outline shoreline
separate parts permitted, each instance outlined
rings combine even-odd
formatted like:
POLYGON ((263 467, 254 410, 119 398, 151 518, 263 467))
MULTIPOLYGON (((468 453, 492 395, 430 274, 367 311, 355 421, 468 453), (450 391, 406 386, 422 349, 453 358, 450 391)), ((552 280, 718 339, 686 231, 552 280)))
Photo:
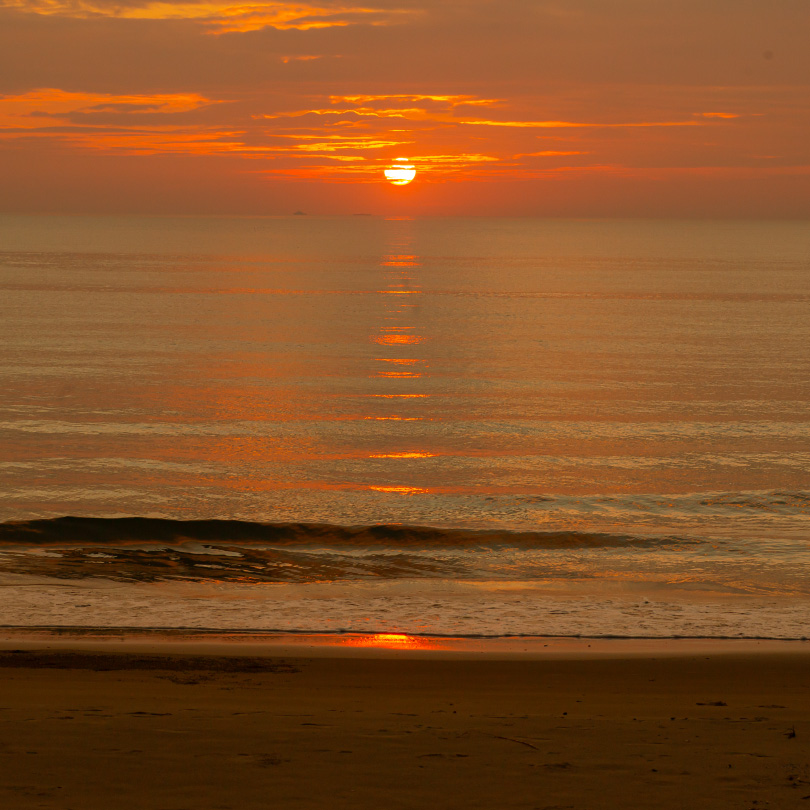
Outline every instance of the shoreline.
POLYGON ((190 655, 214 657, 239 656, 301 658, 408 658, 490 660, 596 659, 685 658, 697 656, 810 656, 810 641, 802 639, 699 637, 510 636, 494 637, 461 637, 391 633, 346 633, 268 632, 168 628, 0 627, 0 655, 11 650, 79 652, 125 655, 130 654, 190 655))
POLYGON ((379 581, 253 584, 218 582, 184 582, 126 583, 102 579, 61 580, 20 575, 0 577, 0 622, 8 628, 102 628, 151 630, 169 628, 237 634, 246 632, 278 634, 405 634, 416 637, 498 638, 503 637, 699 638, 800 639, 809 635, 810 601, 805 597, 746 595, 680 588, 656 589, 631 583, 479 581, 405 578, 379 581))

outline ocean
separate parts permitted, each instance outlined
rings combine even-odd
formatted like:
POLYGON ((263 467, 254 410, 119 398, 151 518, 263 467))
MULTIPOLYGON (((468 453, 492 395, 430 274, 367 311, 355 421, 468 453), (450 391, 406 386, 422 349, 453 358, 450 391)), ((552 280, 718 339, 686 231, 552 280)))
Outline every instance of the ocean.
POLYGON ((138 628, 436 636, 805 637, 810 616, 810 222, 334 217, 223 218, 1 216, 0 226, 0 624, 7 627, 138 628))

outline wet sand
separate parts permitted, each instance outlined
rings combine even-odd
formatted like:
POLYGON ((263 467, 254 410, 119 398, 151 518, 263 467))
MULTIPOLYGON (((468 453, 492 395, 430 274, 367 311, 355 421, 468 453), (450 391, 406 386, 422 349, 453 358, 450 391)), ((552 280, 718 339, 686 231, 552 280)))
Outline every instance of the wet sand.
POLYGON ((269 647, 233 644, 217 650, 180 644, 141 645, 22 642, 6 641, 0 654, 0 807, 141 810, 251 810, 255 808, 518 808, 596 810, 600 808, 772 810, 810 807, 810 655, 805 644, 752 651, 732 644, 670 648, 570 645, 532 654, 357 649, 317 653, 305 646, 269 647))

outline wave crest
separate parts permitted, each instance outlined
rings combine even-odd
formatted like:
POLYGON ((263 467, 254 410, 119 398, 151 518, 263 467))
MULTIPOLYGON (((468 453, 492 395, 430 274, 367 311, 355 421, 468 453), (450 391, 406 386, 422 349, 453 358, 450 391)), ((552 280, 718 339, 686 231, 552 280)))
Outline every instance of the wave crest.
POLYGON ((57 518, 0 523, 0 546, 92 545, 111 546, 138 544, 157 544, 176 545, 188 542, 328 547, 337 550, 345 548, 434 548, 507 547, 560 549, 573 548, 644 547, 701 543, 695 539, 594 532, 485 530, 385 524, 355 526, 311 523, 266 523, 223 519, 188 520, 136 517, 105 518, 64 516, 57 518))

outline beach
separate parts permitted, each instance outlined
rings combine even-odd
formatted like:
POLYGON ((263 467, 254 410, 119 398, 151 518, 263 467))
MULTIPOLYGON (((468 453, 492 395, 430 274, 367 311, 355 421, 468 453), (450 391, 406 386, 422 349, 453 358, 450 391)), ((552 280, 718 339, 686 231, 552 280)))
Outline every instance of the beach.
POLYGON ((223 643, 41 637, 5 636, 0 653, 0 724, 0 804, 10 808, 163 808, 167 810, 283 807, 288 808, 577 808, 789 808, 806 806, 810 792, 807 739, 810 732, 810 648, 803 642, 675 642, 556 640, 511 641, 510 649, 421 648, 395 636, 377 638, 378 646, 324 645, 303 638, 288 644, 223 643))
POLYGON ((0 483, 0 810, 810 810, 810 107, 810 2, 543 0, 377 3, 181 0, 0 0, 0 91, 0 483))
POLYGON ((504 810, 766 810, 810 807, 810 645, 808 346, 808 228, 806 222, 289 217, 4 217, 0 264, 0 565, 0 809, 198 810, 418 808, 504 810))

